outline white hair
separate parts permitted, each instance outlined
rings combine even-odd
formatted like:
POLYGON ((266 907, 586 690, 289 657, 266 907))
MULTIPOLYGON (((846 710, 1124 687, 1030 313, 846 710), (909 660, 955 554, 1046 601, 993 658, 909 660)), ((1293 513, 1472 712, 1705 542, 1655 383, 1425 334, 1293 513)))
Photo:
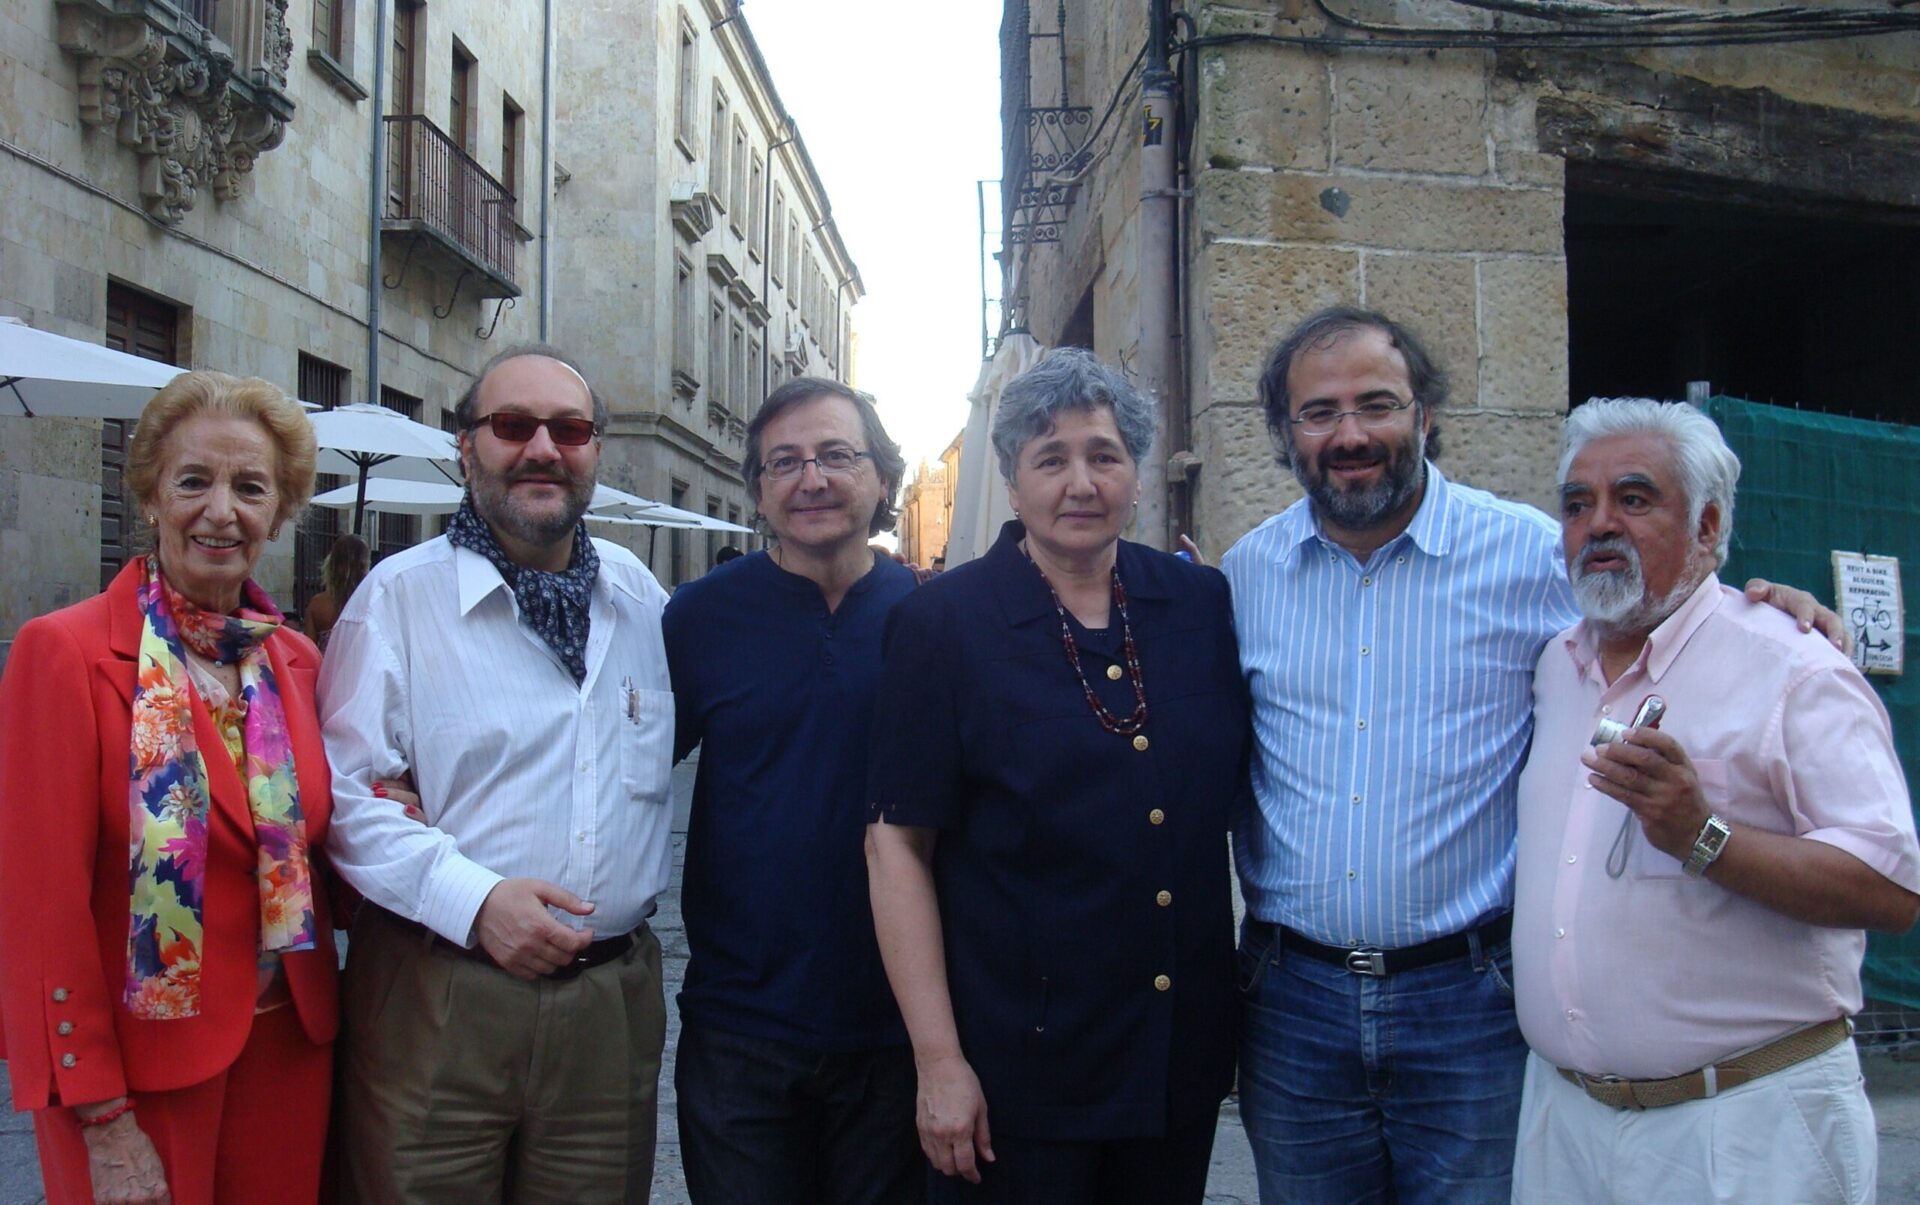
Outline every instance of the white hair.
POLYGON ((1687 498, 1690 529, 1697 533, 1701 517, 1710 502, 1718 508, 1720 521, 1714 552, 1716 569, 1726 563, 1731 537, 1735 492, 1741 465, 1714 422, 1691 405, 1639 398, 1595 398, 1571 411, 1566 421, 1562 454, 1556 484, 1565 485, 1573 461, 1588 443, 1597 438, 1641 434, 1663 437, 1670 445, 1682 488, 1687 498))

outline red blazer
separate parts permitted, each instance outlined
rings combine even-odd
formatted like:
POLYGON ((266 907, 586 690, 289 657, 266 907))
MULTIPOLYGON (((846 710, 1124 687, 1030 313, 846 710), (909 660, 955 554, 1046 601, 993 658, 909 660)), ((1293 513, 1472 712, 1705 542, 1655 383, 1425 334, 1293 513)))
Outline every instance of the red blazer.
MULTIPOLYGON (((249 1034, 256 999, 259 920, 254 832, 245 789, 204 704, 195 696, 196 736, 208 770, 210 802, 200 1014, 161 1022, 133 1018, 122 1003, 129 924, 129 777, 131 706, 142 622, 136 598, 142 567, 136 562, 120 573, 103 594, 29 622, 17 634, 0 687, 0 1015, 16 1110, 99 1102, 129 1092, 172 1090, 205 1081, 232 1065, 249 1034)), ((311 850, 322 849, 331 813, 330 777, 314 704, 319 654, 307 637, 282 629, 266 645, 285 708, 311 850)), ((330 1042, 338 1030, 337 963, 321 866, 313 873, 318 948, 283 956, 294 1004, 309 1038, 330 1042)))

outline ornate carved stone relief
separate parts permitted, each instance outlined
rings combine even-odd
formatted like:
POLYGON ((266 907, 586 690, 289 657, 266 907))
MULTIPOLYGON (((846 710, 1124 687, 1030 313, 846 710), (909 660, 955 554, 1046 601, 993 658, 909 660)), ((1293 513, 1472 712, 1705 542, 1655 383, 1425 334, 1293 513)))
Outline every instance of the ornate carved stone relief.
POLYGON ((201 189, 210 187, 220 201, 246 195, 256 158, 281 144, 294 107, 283 91, 291 52, 285 0, 224 0, 217 23, 225 39, 196 23, 164 0, 57 0, 60 46, 79 59, 79 117, 90 127, 109 131, 139 158, 138 186, 145 209, 157 221, 175 225, 194 207, 201 189), (244 65, 236 64, 236 43, 244 65))

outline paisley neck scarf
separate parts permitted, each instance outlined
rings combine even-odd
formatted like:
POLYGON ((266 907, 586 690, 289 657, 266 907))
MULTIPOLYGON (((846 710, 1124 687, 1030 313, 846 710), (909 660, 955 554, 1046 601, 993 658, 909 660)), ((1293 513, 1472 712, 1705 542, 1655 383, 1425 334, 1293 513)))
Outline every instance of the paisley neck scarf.
POLYGON ((590 627, 590 600, 600 561, 582 523, 576 526, 572 555, 567 570, 555 573, 518 566, 507 557, 490 527, 474 510, 470 492, 448 524, 447 537, 452 544, 477 552, 493 564, 516 597, 520 621, 543 639, 579 684, 586 676, 585 653, 590 627))
POLYGON ((256 840, 261 949, 272 951, 304 950, 315 946, 311 873, 292 750, 279 690, 264 645, 283 617, 250 579, 237 614, 217 615, 203 611, 171 588, 150 556, 137 597, 143 621, 133 702, 130 774, 130 923, 125 1000, 131 1015, 148 1021, 192 1017, 200 1012, 204 897, 210 800, 207 765, 196 740, 186 650, 239 667, 244 718, 244 779, 256 840))

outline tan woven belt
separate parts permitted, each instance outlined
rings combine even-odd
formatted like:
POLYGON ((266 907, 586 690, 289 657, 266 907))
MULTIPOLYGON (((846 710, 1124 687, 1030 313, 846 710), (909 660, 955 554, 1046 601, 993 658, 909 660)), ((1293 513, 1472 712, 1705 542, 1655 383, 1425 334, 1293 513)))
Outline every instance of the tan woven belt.
POLYGON ((1802 1062, 1830 1050, 1849 1038, 1853 1029, 1849 1020, 1843 1017, 1788 1035, 1763 1047, 1698 1070, 1665 1079, 1637 1080, 1587 1076, 1561 1067, 1559 1075, 1583 1089, 1593 1099, 1614 1109, 1644 1110, 1704 1099, 1802 1062))

